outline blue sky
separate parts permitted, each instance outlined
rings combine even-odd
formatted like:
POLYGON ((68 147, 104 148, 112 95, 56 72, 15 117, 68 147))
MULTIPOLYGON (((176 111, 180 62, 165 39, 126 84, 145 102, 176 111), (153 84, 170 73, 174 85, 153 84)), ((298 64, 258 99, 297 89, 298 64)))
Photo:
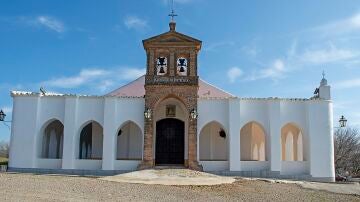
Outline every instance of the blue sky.
MULTIPOLYGON (((254 0, 243 1, 233 0, 175 0, 177 31, 190 35, 203 41, 203 45, 199 58, 199 74, 205 80, 240 97, 292 97, 309 98, 319 84, 323 69, 332 88, 335 122, 342 113, 348 118, 350 125, 360 127, 360 2, 356 0, 302 0, 296 1, 274 0, 270 1, 254 0)), ((38 91, 40 86, 53 92, 102 95, 136 78, 144 72, 146 59, 141 40, 168 31, 169 13, 170 7, 167 0, 126 1, 122 0, 97 1, 93 0, 60 1, 40 0, 28 1, 18 0, 0 1, 0 106, 8 115, 7 119, 11 119, 12 100, 9 94, 10 90, 38 91)), ((6 126, 0 124, 0 140, 8 140, 10 133, 6 126)))

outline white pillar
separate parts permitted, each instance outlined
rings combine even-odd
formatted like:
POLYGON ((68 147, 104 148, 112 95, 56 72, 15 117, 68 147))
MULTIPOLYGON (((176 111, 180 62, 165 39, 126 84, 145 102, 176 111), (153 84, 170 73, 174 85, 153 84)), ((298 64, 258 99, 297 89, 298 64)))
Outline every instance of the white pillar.
POLYGON ((238 99, 229 99, 229 165, 230 171, 240 171, 241 168, 240 163, 240 100, 238 99))
POLYGON ((269 118, 269 132, 270 138, 266 138, 268 139, 266 140, 270 139, 270 153, 271 155, 269 161, 270 159, 271 165, 271 171, 281 171, 281 119, 281 111, 280 100, 275 100, 270 102, 268 106, 269 118))
POLYGON ((314 179, 322 181, 335 181, 334 155, 333 134, 333 110, 331 101, 319 101, 315 100, 309 102, 307 110, 308 114, 308 132, 310 140, 309 142, 310 146, 310 173, 314 179))
POLYGON ((116 124, 117 106, 116 102, 117 98, 113 97, 107 97, 105 98, 104 107, 104 125, 103 132, 104 136, 103 143, 103 154, 102 169, 105 170, 114 170, 114 165, 116 153, 117 139, 117 135, 116 133, 119 126, 116 124))
POLYGON ((78 129, 79 131, 77 120, 77 112, 78 98, 76 97, 66 97, 65 100, 65 104, 64 125, 64 137, 63 148, 64 146, 63 153, 62 168, 65 169, 75 169, 75 164, 74 166, 75 158, 76 160, 78 154, 76 154, 76 143, 78 143, 77 139, 75 138, 79 138, 78 129))

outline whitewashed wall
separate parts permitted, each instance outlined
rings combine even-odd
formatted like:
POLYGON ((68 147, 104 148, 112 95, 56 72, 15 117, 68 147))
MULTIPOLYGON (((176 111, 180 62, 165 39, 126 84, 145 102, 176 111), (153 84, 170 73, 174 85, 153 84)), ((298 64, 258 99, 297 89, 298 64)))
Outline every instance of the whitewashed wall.
MULTIPOLYGON (((228 169, 231 171, 256 171, 265 169, 278 172, 285 175, 297 175, 310 174, 315 178, 328 181, 334 181, 332 130, 332 105, 330 101, 318 100, 297 100, 275 99, 246 99, 235 98, 226 100, 218 100, 200 99, 198 103, 199 118, 198 119, 198 134, 208 122, 215 121, 221 123, 229 133, 229 157, 228 168, 224 166, 224 162, 208 161, 202 162, 205 170, 228 169), (240 143, 240 131, 243 126, 251 122, 255 122, 259 124, 263 127, 266 138, 266 156, 267 161, 259 162, 240 161, 241 152, 240 143), (281 161, 281 130, 287 123, 292 123, 301 130, 303 137, 303 152, 305 161, 286 162, 281 161), (321 146, 316 146, 324 142, 321 146), (322 159, 321 156, 327 156, 322 159)), ((199 137, 198 141, 202 140, 199 137)))
MULTIPOLYGON (((116 144, 117 132, 121 125, 128 121, 132 121, 138 125, 141 131, 143 131, 143 122, 144 100, 141 98, 126 98, 104 97, 50 96, 29 95, 25 96, 14 96, 14 103, 12 133, 10 142, 11 147, 9 167, 20 168, 53 168, 76 169, 94 169, 115 170, 114 164, 116 156, 116 144), (80 133, 83 127, 92 121, 95 121, 103 127, 103 151, 95 151, 96 154, 103 154, 103 160, 78 160, 80 133), (42 140, 45 127, 54 120, 59 120, 64 126, 64 142, 63 159, 58 160, 41 158, 42 140)), ((121 164, 117 164, 116 169, 122 169, 121 164)), ((125 162, 124 163, 125 168, 130 166, 125 162)), ((100 131, 95 132, 100 133, 100 131)))
MULTIPOLYGON (((97 97, 75 96, 42 96, 36 94, 32 95, 14 95, 14 103, 12 131, 10 146, 10 159, 9 166, 17 168, 38 168, 42 167, 57 168, 61 163, 61 168, 66 169, 87 168, 108 170, 134 168, 139 161, 128 161, 124 160, 116 161, 117 133, 121 126, 130 121, 134 122, 143 133, 144 120, 143 116, 144 108, 144 98, 136 98, 97 97), (78 160, 79 135, 82 128, 91 121, 97 121, 103 128, 103 159, 95 161, 78 160), (41 159, 41 142, 44 128, 53 120, 58 120, 64 125, 63 160, 41 159)), ((266 168, 272 171, 286 173, 297 163, 281 163, 281 128, 288 123, 292 123, 301 129, 304 139, 304 158, 307 162, 301 163, 302 167, 297 174, 310 174, 316 178, 327 180, 334 180, 332 120, 332 105, 331 101, 317 100, 254 99, 231 98, 229 99, 198 99, 198 143, 201 130, 207 124, 214 121, 220 124, 227 134, 227 150, 228 161, 207 161, 203 163, 207 170, 223 169, 233 171, 240 171, 246 169, 262 170, 266 168), (265 131, 267 161, 263 163, 251 163, 241 162, 240 133, 241 127, 250 122, 259 123, 265 131)))

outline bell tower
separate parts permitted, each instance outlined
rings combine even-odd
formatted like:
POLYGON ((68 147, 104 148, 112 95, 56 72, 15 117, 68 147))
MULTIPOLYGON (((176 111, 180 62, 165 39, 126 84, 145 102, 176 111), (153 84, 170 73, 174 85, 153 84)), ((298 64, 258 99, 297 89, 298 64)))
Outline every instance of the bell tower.
POLYGON ((187 146, 184 152, 186 153, 187 159, 184 159, 184 166, 196 170, 201 170, 201 166, 199 166, 197 158, 197 106, 198 90, 197 57, 201 47, 201 41, 186 35, 180 33, 176 31, 176 24, 173 18, 175 15, 173 11, 170 15, 172 19, 169 24, 169 31, 159 35, 143 40, 143 45, 146 52, 147 58, 145 82, 145 108, 143 161, 138 169, 145 169, 155 166, 155 152, 156 146, 154 143, 156 136, 154 115, 157 105, 164 100, 169 98, 176 99, 183 104, 186 110, 187 123, 186 128, 187 146))

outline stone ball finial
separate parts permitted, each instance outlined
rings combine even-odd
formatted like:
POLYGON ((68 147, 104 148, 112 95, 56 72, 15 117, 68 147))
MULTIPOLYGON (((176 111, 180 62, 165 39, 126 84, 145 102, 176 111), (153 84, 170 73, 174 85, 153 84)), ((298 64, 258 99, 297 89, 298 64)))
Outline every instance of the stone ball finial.
POLYGON ((176 26, 176 22, 173 21, 169 23, 170 31, 175 31, 176 26))
POLYGON ((327 84, 327 80, 324 78, 323 78, 320 83, 320 86, 326 86, 327 84))
POLYGON ((322 79, 320 83, 320 86, 326 86, 327 85, 327 81, 325 77, 325 71, 323 71, 322 74, 322 79))

